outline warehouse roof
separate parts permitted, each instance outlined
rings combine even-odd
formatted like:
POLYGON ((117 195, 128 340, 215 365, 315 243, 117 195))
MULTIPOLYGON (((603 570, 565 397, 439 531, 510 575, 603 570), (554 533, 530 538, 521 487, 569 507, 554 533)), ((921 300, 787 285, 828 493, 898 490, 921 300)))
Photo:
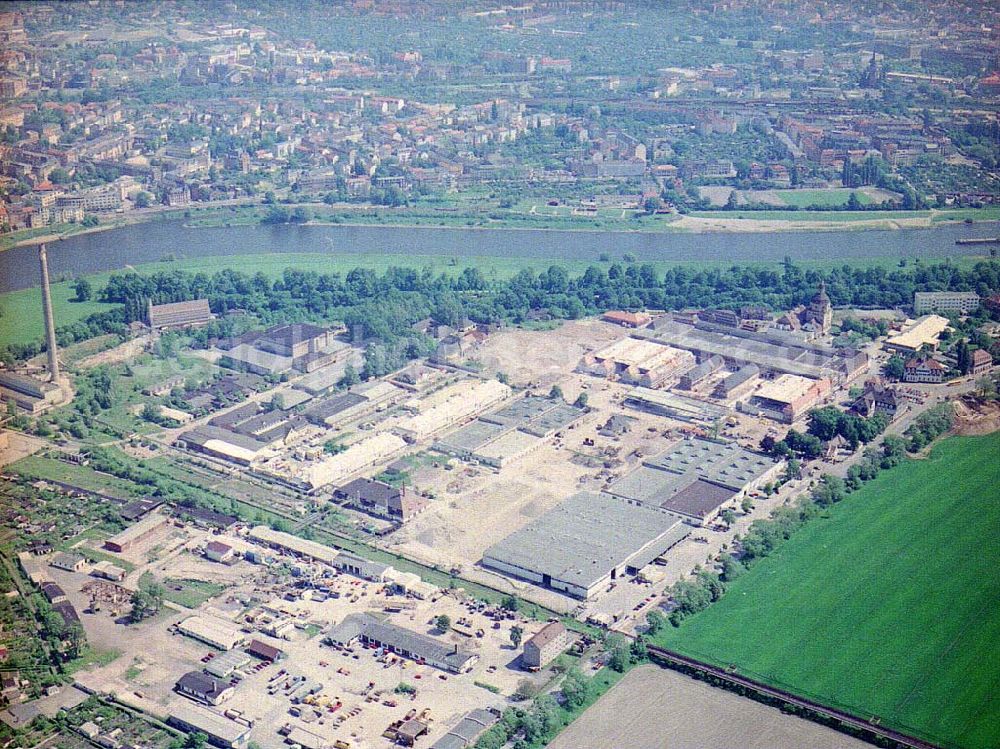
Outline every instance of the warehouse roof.
POLYGON ((260 525, 251 529, 249 534, 251 538, 263 543, 279 547, 297 554, 330 564, 333 564, 339 553, 337 550, 314 541, 303 539, 288 533, 274 530, 266 526, 260 525))
POLYGON ((242 434, 218 427, 206 424, 195 428, 181 434, 179 438, 189 445, 198 446, 222 454, 250 461, 256 458, 259 453, 266 448, 267 444, 249 435, 242 434))
POLYGON ((395 652, 406 653, 414 659, 443 664, 457 671, 462 670, 469 659, 476 656, 429 636, 387 622, 383 622, 368 613, 357 613, 349 615, 329 633, 328 638, 335 643, 347 644, 360 636, 375 640, 385 645, 390 645, 395 652))
POLYGON ((178 699, 168 706, 167 712, 169 713, 168 723, 179 726, 185 730, 195 730, 200 731, 229 745, 238 745, 250 731, 250 727, 228 719, 220 714, 202 707, 194 705, 185 700, 178 699))
POLYGON ((573 495, 520 530, 509 535, 484 553, 484 560, 493 560, 537 573, 550 575, 553 579, 588 588, 607 575, 610 569, 624 563, 645 546, 667 533, 682 521, 679 516, 609 495, 584 492, 573 495))
POLYGON ((136 539, 157 528, 168 522, 169 518, 159 513, 150 513, 146 517, 112 537, 107 539, 106 543, 112 543, 123 546, 132 542, 136 539))
POLYGON ((243 634, 238 627, 234 624, 212 616, 194 615, 178 623, 178 630, 185 634, 222 647, 226 650, 231 649, 243 639, 243 634))
POLYGON ((498 717, 488 710, 477 708, 466 714, 459 723, 432 745, 431 749, 464 749, 474 743, 483 732, 497 722, 498 717))
POLYGON ((756 397, 780 403, 790 404, 806 396, 816 385, 818 381, 809 378, 791 374, 783 374, 773 381, 765 383, 756 393, 756 397))
POLYGON ((703 519, 715 512, 720 506, 734 496, 734 492, 729 488, 703 480, 699 478, 690 483, 661 504, 663 508, 686 516, 703 519))
POLYGON ((664 452, 643 462, 647 466, 678 474, 692 473, 708 481, 740 491, 747 484, 755 480, 774 467, 775 461, 769 456, 742 448, 737 443, 700 439, 686 439, 675 443, 664 452))
POLYGON ((476 420, 443 437, 437 441, 436 447, 448 451, 473 451, 510 430, 511 427, 482 420, 476 420))
POLYGON ((915 324, 905 332, 887 339, 886 346, 915 351, 925 344, 936 345, 940 335, 949 325, 948 319, 938 315, 928 315, 918 319, 915 324))
POLYGON ((343 452, 326 458, 309 468, 308 481, 314 489, 330 483, 337 483, 348 478, 362 469, 405 448, 406 442, 397 435, 382 431, 353 444, 343 452))

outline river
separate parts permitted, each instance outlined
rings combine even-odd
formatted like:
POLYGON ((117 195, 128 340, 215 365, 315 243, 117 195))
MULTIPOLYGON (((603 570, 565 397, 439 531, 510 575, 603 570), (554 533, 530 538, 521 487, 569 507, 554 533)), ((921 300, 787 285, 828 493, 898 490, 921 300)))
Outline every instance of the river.
MULTIPOLYGON (((845 260, 876 257, 923 258, 986 254, 986 245, 955 245, 955 239, 1000 236, 1000 223, 953 224, 931 229, 864 230, 758 233, 641 233, 428 228, 326 225, 308 226, 287 225, 189 228, 179 220, 146 223, 65 238, 48 244, 49 267, 53 278, 100 272, 159 261, 173 254, 176 258, 294 252, 367 255, 374 254, 527 257, 597 260, 603 252, 618 258, 629 252, 641 261, 718 261, 739 263, 779 261, 787 255, 795 260, 845 260)), ((38 285, 37 253, 31 245, 0 252, 0 293, 38 285)))

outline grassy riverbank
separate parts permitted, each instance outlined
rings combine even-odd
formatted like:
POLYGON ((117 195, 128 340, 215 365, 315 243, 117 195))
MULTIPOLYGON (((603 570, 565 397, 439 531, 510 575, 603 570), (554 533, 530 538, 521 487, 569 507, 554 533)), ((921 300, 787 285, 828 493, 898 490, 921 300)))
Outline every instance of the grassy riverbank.
MULTIPOLYGON (((541 257, 537 258, 488 256, 454 257, 442 255, 375 254, 276 253, 267 255, 210 256, 193 258, 179 257, 173 260, 139 265, 134 268, 142 274, 165 270, 212 273, 228 268, 250 272, 261 272, 271 278, 279 277, 288 268, 324 273, 346 273, 356 267, 370 268, 380 274, 390 267, 428 268, 435 274, 460 274, 466 267, 477 268, 488 280, 504 280, 525 269, 540 271, 552 265, 564 267, 573 275, 582 274, 590 265, 607 266, 608 262, 541 257)), ((0 294, 0 347, 16 343, 27 343, 41 339, 44 333, 40 289, 34 288, 0 294)), ((75 294, 71 281, 60 281, 52 285, 54 312, 59 326, 67 325, 114 306, 96 301, 74 302, 75 294)), ((852 258, 835 258, 812 261, 796 261, 797 266, 807 269, 826 270, 846 265, 892 269, 898 266, 898 259, 889 257, 852 258)), ((695 270, 728 267, 731 261, 703 262, 652 261, 659 274, 671 267, 682 266, 695 270)), ((91 281, 96 296, 112 271, 84 276, 91 281)), ((951 259, 957 268, 970 268, 984 257, 960 256, 951 259)), ((622 261, 622 253, 613 253, 610 259, 622 261)), ((779 262, 751 264, 777 267, 779 262)), ((929 258, 924 263, 935 262, 929 258)))

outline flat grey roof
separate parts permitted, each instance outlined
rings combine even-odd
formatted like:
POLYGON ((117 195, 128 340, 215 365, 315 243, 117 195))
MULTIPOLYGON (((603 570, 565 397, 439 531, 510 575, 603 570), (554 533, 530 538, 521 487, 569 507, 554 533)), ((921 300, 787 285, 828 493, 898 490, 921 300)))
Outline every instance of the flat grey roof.
POLYGON ((644 461, 644 465, 680 474, 690 473, 708 481, 740 491, 744 486, 760 477, 774 466, 775 462, 771 457, 745 449, 733 442, 718 442, 701 439, 686 439, 674 444, 663 453, 644 461))
POLYGON ((496 411, 481 418, 486 421, 513 426, 523 426, 535 418, 559 404, 556 400, 535 396, 526 396, 507 405, 496 411))
POLYGON ((683 474, 679 474, 648 466, 642 465, 608 486, 608 492, 621 497, 637 500, 646 503, 659 505, 665 496, 671 496, 691 481, 683 474))
POLYGON ((511 426, 480 420, 476 420, 443 437, 436 444, 445 450, 473 451, 510 430, 511 426))
POLYGON ((583 492, 573 495, 526 526, 489 548, 484 554, 484 563, 494 560, 584 588, 589 588, 609 573, 610 569, 626 562, 646 545, 663 536, 682 522, 679 516, 604 493, 583 492))
POLYGON ((728 488, 699 479, 697 479, 678 491, 671 497, 663 502, 660 506, 677 513, 702 519, 714 512, 720 506, 734 496, 734 492, 728 488))

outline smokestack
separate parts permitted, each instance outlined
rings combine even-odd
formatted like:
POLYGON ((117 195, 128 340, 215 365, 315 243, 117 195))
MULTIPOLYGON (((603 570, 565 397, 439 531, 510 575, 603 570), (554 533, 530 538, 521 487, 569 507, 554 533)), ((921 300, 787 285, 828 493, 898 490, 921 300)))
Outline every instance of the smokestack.
POLYGON ((55 323, 52 308, 47 259, 46 245, 42 242, 39 246, 39 258, 42 288, 43 310, 46 332, 46 341, 48 360, 48 366, 51 382, 56 383, 59 377, 58 353, 56 344, 55 323))

